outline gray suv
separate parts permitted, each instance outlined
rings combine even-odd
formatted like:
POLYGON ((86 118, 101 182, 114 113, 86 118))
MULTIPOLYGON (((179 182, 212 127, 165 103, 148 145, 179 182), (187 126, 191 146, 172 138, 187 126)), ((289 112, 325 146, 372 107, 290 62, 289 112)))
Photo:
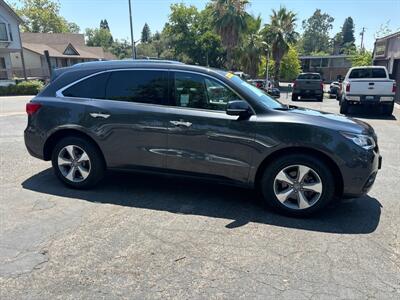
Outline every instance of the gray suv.
POLYGON ((271 98, 264 92, 228 72, 167 61, 111 61, 86 63, 56 70, 50 84, 27 105, 28 123, 25 133, 25 143, 30 154, 40 159, 51 160, 56 176, 65 184, 74 188, 89 188, 99 182, 107 169, 166 172, 170 174, 195 176, 258 189, 265 203, 280 212, 295 216, 304 216, 318 211, 336 197, 357 197, 369 191, 381 164, 376 135, 369 124, 342 116, 285 105, 271 98))

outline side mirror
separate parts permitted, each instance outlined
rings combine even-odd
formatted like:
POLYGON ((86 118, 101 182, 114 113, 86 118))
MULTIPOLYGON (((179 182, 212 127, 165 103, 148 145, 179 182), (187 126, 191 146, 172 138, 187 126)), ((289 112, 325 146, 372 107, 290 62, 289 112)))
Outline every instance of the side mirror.
POLYGON ((228 115, 235 116, 247 116, 251 114, 250 105, 249 107, 248 103, 242 100, 236 100, 232 101, 229 101, 226 107, 226 112, 228 115))

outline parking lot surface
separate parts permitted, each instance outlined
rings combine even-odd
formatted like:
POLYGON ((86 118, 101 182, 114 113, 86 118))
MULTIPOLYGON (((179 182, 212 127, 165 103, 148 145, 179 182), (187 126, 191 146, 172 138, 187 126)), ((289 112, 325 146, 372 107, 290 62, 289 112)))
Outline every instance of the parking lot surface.
MULTIPOLYGON (((355 111, 355 116, 370 123, 377 130, 384 168, 379 172, 375 185, 369 195, 331 205, 323 213, 308 219, 296 219, 285 217, 263 209, 258 203, 256 194, 249 190, 189 180, 149 175, 110 173, 96 189, 85 191, 72 190, 61 185, 53 175, 50 164, 30 157, 24 146, 23 131, 26 125, 24 106, 29 97, 2 98, 0 100, 1 197, 0 202, 0 299, 66 299, 89 298, 112 299, 116 298, 157 299, 173 298, 184 299, 238 299, 242 298, 319 299, 345 298, 350 299, 400 299, 400 111, 397 107, 393 117, 387 118, 372 115, 367 111, 355 111)), ((295 105, 338 113, 339 107, 335 99, 324 99, 324 102, 298 101, 295 105)), ((281 100, 291 104, 290 95, 282 94, 281 100)))

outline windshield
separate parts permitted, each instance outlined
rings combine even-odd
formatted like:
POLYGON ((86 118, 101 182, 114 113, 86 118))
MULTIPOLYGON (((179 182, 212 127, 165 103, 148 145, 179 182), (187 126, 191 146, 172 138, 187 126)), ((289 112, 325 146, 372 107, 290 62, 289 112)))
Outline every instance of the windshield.
MULTIPOLYGON (((253 99, 255 99, 262 104, 268 108, 273 109, 281 108, 286 107, 286 106, 282 104, 278 101, 269 96, 267 93, 251 84, 241 79, 237 76, 234 76, 232 73, 230 78, 235 84, 240 86, 246 90, 249 94, 253 96, 253 99)), ((229 74, 231 73, 226 73, 229 74)))

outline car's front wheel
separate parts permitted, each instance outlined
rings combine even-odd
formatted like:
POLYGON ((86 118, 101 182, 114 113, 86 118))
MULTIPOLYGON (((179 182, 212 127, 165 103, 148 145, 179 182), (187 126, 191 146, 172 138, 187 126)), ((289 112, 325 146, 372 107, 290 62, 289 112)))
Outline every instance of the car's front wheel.
POLYGON ((104 162, 100 152, 92 142, 80 137, 66 137, 59 141, 54 148, 52 154, 52 166, 57 177, 65 184, 73 188, 84 189, 92 187, 101 180, 104 174, 105 168, 104 162))
POLYGON ((334 198, 334 179, 330 170, 322 160, 307 155, 297 154, 283 156, 277 159, 268 165, 261 179, 260 186, 264 201, 267 205, 281 213, 292 216, 308 216, 318 211, 327 205, 334 198))

